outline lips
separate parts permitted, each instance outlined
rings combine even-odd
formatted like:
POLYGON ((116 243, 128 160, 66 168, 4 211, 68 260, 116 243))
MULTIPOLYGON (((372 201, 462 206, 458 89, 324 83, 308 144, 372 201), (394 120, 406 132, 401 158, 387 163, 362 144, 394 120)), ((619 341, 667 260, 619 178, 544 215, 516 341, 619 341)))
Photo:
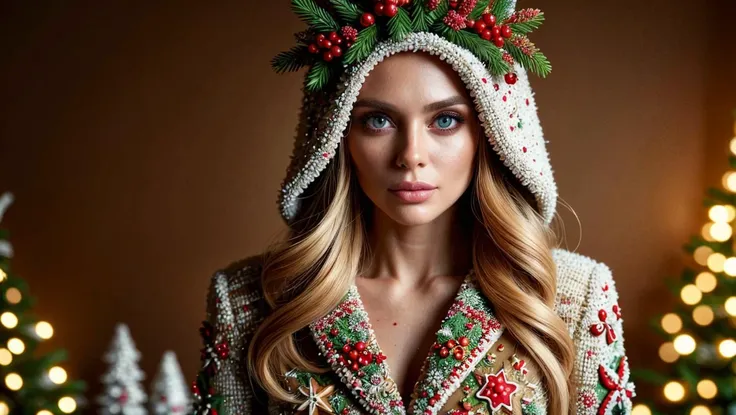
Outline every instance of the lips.
POLYGON ((420 182, 414 182, 404 181, 390 189, 391 193, 398 197, 401 200, 406 203, 421 203, 429 199, 435 191, 437 187, 428 183, 420 182))

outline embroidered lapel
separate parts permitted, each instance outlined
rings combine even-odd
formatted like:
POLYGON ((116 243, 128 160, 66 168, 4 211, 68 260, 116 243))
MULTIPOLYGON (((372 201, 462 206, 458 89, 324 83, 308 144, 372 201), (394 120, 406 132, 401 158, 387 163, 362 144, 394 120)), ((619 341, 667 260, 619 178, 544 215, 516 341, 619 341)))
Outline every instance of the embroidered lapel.
MULTIPOLYGON (((498 339, 503 331, 503 327, 493 314, 491 305, 478 289, 472 271, 466 277, 436 334, 436 341, 431 347, 413 391, 407 413, 436 415, 450 397, 498 339)), ((381 351, 356 287, 353 283, 341 302, 329 313, 310 325, 310 330, 319 349, 333 370, 367 412, 372 414, 405 415, 407 411, 385 361, 386 357, 381 351)))

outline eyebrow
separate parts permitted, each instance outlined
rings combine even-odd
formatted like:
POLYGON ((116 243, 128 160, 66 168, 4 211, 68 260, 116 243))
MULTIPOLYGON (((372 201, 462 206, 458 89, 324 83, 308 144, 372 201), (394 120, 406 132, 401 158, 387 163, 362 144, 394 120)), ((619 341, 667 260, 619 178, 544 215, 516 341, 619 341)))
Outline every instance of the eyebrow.
MULTIPOLYGON (((424 107, 424 111, 427 112, 435 111, 440 109, 460 104, 470 106, 463 97, 456 95, 443 100, 428 104, 424 107)), ((373 108, 389 112, 399 112, 397 108, 391 104, 383 101, 372 99, 361 99, 354 104, 353 108, 366 107, 373 108)))

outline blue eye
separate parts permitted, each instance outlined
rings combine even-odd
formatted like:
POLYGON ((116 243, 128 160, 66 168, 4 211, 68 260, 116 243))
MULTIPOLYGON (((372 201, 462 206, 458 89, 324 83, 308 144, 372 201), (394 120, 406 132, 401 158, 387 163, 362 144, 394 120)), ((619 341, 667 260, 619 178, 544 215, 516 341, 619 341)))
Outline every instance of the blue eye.
POLYGON ((448 129, 453 127, 453 121, 458 121, 453 117, 448 115, 444 115, 437 118, 437 126, 442 129, 448 129))
POLYGON ((388 127, 389 123, 388 118, 380 115, 373 115, 375 116, 370 116, 366 118, 366 123, 370 128, 375 129, 382 129, 388 127))

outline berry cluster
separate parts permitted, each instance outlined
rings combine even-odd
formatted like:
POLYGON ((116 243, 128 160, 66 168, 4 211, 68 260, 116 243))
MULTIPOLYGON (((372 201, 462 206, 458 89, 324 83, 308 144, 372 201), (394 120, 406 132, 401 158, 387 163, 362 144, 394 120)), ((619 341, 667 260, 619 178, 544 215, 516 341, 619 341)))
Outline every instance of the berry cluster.
POLYGON ((469 340, 466 336, 462 336, 457 340, 451 339, 447 340, 444 344, 436 343, 434 345, 434 349, 438 351, 440 357, 444 358, 448 357, 452 353, 453 357, 458 361, 463 359, 465 355, 465 347, 469 345, 469 340))
POLYGON ((467 19, 466 22, 467 27, 472 28, 484 39, 491 41, 499 48, 504 46, 505 40, 510 38, 513 34, 511 27, 505 24, 497 25, 497 17, 489 13, 484 13, 481 18, 475 21, 471 19, 467 19))
POLYGON ((379 352, 376 356, 366 349, 367 344, 363 341, 358 341, 353 345, 346 343, 341 350, 341 354, 338 358, 339 363, 349 368, 360 375, 360 368, 374 362, 378 364, 382 363, 386 358, 386 356, 379 352))
POLYGON ((340 29, 340 34, 334 31, 327 33, 320 33, 316 35, 313 42, 309 44, 308 49, 311 54, 321 54, 323 60, 328 62, 343 55, 343 47, 347 49, 353 44, 357 36, 357 30, 349 26, 345 26, 340 29))
POLYGON ((411 0, 376 0, 374 7, 374 11, 377 16, 382 16, 393 17, 398 12, 398 8, 409 4, 411 0))

